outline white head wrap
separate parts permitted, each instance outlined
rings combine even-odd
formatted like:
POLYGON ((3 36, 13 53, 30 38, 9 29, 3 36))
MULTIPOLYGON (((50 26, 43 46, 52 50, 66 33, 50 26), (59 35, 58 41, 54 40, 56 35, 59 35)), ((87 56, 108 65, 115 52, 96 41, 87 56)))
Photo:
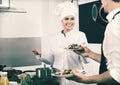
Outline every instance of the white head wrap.
POLYGON ((66 2, 61 3, 57 6, 55 10, 55 14, 58 16, 60 16, 60 20, 61 20, 65 17, 69 15, 71 15, 75 17, 77 12, 77 7, 75 6, 76 5, 70 2, 66 1, 66 2))

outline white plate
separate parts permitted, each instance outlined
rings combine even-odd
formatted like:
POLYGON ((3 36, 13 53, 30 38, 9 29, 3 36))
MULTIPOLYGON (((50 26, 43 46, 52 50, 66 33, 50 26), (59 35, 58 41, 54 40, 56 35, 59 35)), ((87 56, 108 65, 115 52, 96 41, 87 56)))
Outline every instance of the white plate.
POLYGON ((84 74, 88 73, 84 70, 76 70, 84 74))
MULTIPOLYGON (((52 76, 59 77, 70 77, 74 74, 66 74, 62 75, 62 74, 59 75, 55 74, 51 74, 52 76)), ((58 72, 61 73, 63 72, 58 72)))
POLYGON ((71 51, 76 50, 84 51, 83 50, 85 49, 81 48, 77 48, 73 49, 65 48, 67 50, 73 50, 71 51))
MULTIPOLYGON (((52 74, 50 75, 57 77, 72 77, 74 75, 72 73, 68 74, 63 74, 65 75, 61 74, 64 72, 57 72, 54 74, 52 74), (56 73, 60 73, 60 75, 57 75, 56 73)), ((76 70, 84 74, 86 74, 86 71, 84 70, 76 70)))

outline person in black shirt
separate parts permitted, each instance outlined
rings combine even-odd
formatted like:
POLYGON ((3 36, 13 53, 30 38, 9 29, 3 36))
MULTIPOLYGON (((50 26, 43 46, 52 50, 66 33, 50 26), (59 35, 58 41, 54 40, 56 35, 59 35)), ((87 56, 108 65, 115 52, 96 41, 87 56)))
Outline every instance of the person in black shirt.
POLYGON ((82 83, 89 83, 87 84, 97 83, 99 85, 120 85, 120 49, 119 45, 120 41, 120 0, 101 0, 102 4, 102 5, 104 8, 105 12, 109 13, 108 14, 106 18, 108 19, 109 23, 107 24, 104 36, 104 38, 101 50, 102 50, 101 53, 102 54, 98 54, 92 51, 88 48, 87 47, 83 47, 85 52, 83 53, 78 52, 80 51, 73 51, 76 53, 81 55, 85 57, 88 57, 100 63, 100 67, 99 74, 94 75, 90 76, 83 75, 83 74, 75 70, 72 71, 73 75, 72 77, 67 78, 67 79, 82 83))

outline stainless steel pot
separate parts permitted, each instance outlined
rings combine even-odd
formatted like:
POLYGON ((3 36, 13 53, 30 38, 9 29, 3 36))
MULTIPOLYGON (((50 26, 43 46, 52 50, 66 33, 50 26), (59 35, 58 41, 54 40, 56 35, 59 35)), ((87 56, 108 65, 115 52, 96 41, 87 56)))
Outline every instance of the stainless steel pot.
POLYGON ((47 67, 48 68, 38 68, 36 69, 36 73, 37 77, 42 79, 47 78, 51 78, 51 69, 47 67))

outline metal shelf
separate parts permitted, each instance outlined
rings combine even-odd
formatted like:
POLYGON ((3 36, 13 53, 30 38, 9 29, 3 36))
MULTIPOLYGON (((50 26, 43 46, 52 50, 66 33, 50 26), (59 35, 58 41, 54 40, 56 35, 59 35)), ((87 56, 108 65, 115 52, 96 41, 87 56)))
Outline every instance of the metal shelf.
POLYGON ((23 9, 15 8, 10 8, 12 7, 8 8, 0 8, 0 12, 6 12, 19 13, 26 13, 28 12, 23 9))

